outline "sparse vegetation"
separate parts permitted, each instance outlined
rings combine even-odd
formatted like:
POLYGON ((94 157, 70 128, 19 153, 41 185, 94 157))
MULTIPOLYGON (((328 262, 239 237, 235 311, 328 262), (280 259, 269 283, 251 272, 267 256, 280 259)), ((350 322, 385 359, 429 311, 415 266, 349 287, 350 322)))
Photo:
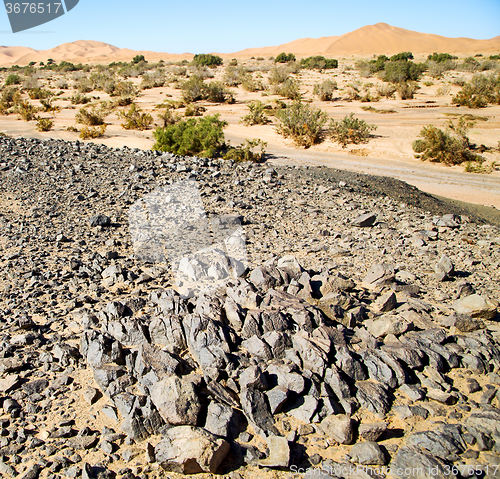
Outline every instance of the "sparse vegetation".
POLYGON ((150 128, 154 121, 152 115, 148 113, 142 111, 136 104, 131 104, 129 111, 122 111, 117 113, 118 117, 125 120, 121 125, 124 129, 131 130, 145 130, 150 128))
POLYGON ((91 98, 80 93, 77 93, 70 97, 70 100, 71 104, 86 104, 90 102, 91 102, 91 98))
POLYGON ((348 114, 342 120, 338 122, 332 119, 330 125, 330 134, 333 140, 341 144, 342 148, 346 148, 347 144, 354 144, 367 143, 370 137, 370 133, 376 129, 376 125, 369 125, 363 120, 356 118, 353 113, 348 114))
POLYGON ((422 139, 418 139, 413 142, 413 149, 417 154, 414 156, 424 161, 438 162, 449 166, 461 164, 465 162, 483 163, 484 159, 472 151, 472 147, 469 139, 467 135, 468 129, 473 126, 473 123, 461 117, 456 125, 451 120, 446 130, 442 130, 432 125, 427 126, 422 129, 419 135, 422 139))
MULTIPOLYGON (((103 137, 107 127, 107 125, 103 124, 99 126, 97 126, 85 127, 80 130, 80 134, 79 137, 84 140, 87 139, 93 139, 103 137)), ((69 126, 68 129, 69 131, 69 126)))
POLYGON ((90 107, 85 107, 80 109, 75 116, 75 121, 78 123, 90 126, 99 126, 104 124, 104 119, 108 112, 102 105, 100 106, 94 105, 90 107))
POLYGON ((36 119, 36 113, 38 112, 38 108, 29 102, 25 100, 21 100, 17 105, 17 112, 20 118, 21 118, 25 121, 30 121, 36 119))
POLYGON ((286 138, 290 138, 294 141, 296 145, 307 148, 321 141, 323 133, 323 129, 328 119, 326 112, 312 106, 296 100, 293 104, 285 108, 282 108, 275 114, 280 122, 276 129, 277 132, 286 138))
POLYGON ((220 115, 215 115, 208 115, 200 119, 192 118, 186 120, 182 120, 173 125, 169 125, 163 128, 159 127, 154 131, 153 135, 156 141, 152 149, 170 152, 175 154, 192 156, 215 157, 218 151, 224 147, 224 139, 223 128, 228 124, 224 121, 220 120, 220 115))
POLYGON ((46 118, 38 118, 36 125, 36 129, 41 132, 44 132, 49 131, 53 128, 54 122, 53 120, 46 118))
POLYGON ((334 91, 338 89, 337 82, 330 79, 327 79, 320 83, 316 83, 313 88, 313 95, 317 96, 321 101, 329 101, 333 100, 334 91))
POLYGON ((248 126, 251 126, 259 124, 265 124, 271 122, 265 113, 265 104, 258 100, 248 102, 247 106, 250 112, 242 118, 241 122, 248 126))
POLYGON ((489 104, 500 104, 500 73, 496 74, 482 74, 478 73, 473 76, 470 82, 464 84, 461 91, 452 98, 452 103, 471 108, 478 108, 485 107, 489 104))
POLYGON ((249 140, 247 138, 244 143, 236 147, 230 147, 227 152, 222 157, 227 160, 232 160, 238 163, 249 161, 260 163, 264 161, 265 155, 265 149, 268 143, 258 139, 249 140))
POLYGON ((21 83, 21 78, 18 74, 12 73, 8 75, 6 79, 5 84, 7 86, 19 84, 21 83))

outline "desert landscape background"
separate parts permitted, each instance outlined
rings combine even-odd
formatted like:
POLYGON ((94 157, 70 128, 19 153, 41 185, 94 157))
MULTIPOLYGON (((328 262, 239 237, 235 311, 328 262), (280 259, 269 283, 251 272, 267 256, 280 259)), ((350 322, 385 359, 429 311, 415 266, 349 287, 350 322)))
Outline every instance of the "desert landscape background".
MULTIPOLYGON (((412 98, 403 100, 396 94, 386 97, 379 94, 386 84, 374 74, 363 73, 358 67, 360 62, 372 60, 381 54, 389 55, 405 51, 413 52, 415 62, 424 62, 432 52, 446 52, 457 57, 457 64, 467 58, 474 58, 478 66, 500 51, 500 36, 487 40, 452 38, 410 31, 379 22, 340 36, 302 39, 276 46, 217 54, 224 59, 224 64, 216 68, 198 68, 188 65, 194 54, 174 54, 124 49, 98 41, 82 40, 39 51, 25 47, 0 47, 0 65, 11 68, 3 73, 4 80, 14 65, 25 66, 31 63, 34 68, 22 81, 51 91, 53 104, 61 111, 53 118, 54 125, 50 132, 37 132, 35 121, 17 121, 14 115, 0 115, 0 130, 9 135, 76 140, 80 131, 68 131, 68 127, 75 127, 75 117, 80 108, 112 102, 116 94, 84 86, 85 94, 90 103, 83 105, 73 103, 75 90, 80 92, 83 79, 93 74, 110 81, 132 82, 135 91, 133 103, 144 112, 151 114, 155 121, 144 131, 123 129, 120 114, 130 106, 114 107, 105 118, 107 126, 104 136, 92 140, 114 147, 152 148, 154 141, 152 132, 167 108, 182 116, 189 110, 182 102, 182 82, 196 74, 209 81, 226 83, 235 101, 216 103, 202 100, 196 102, 195 114, 219 114, 228 124, 224 131, 226 140, 235 145, 247 139, 257 138, 266 142, 269 163, 322 165, 366 173, 385 175, 403 180, 425 191, 455 199, 500 208, 500 173, 495 169, 488 175, 464 174, 462 165, 450 167, 416 160, 412 145, 424 126, 431 125, 441 128, 464 115, 475 121, 469 133, 471 141, 485 147, 484 156, 489 163, 498 161, 499 155, 496 149, 500 136, 499 106, 492 105, 476 110, 453 104, 452 99, 477 71, 473 68, 424 73, 412 98), (275 68, 286 68, 272 59, 281 52, 293 53, 298 59, 318 55, 339 59, 338 68, 324 70, 289 68, 286 76, 296 83, 302 100, 326 112, 329 118, 339 120, 349 113, 377 127, 368 143, 344 148, 329 139, 305 149, 299 148, 290 140, 279 135, 276 130, 278 122, 272 111, 289 100, 278 93, 269 82, 269 75, 275 68), (260 100, 267 108, 268 124, 246 126, 240 121, 248 112, 248 103, 260 100), (55 63, 66 62, 96 65, 90 72, 57 72, 36 68, 49 59, 55 63), (335 93, 330 101, 321 101, 313 92, 314 86, 326 80, 336 83, 335 93), (122 69, 122 74, 117 73, 118 67, 108 68, 104 65, 129 61, 142 54, 148 63, 141 68, 122 69), (244 72, 257 85, 254 92, 243 88, 236 77, 244 72), (232 78, 228 81, 228 69, 232 68, 232 78), (143 80, 149 76, 149 84, 143 80)), ((492 61, 491 69, 498 71, 498 61, 492 61)), ((40 107, 39 100, 33 99, 34 107, 40 107)), ((24 88, 24 98, 28 99, 28 90, 24 88)))

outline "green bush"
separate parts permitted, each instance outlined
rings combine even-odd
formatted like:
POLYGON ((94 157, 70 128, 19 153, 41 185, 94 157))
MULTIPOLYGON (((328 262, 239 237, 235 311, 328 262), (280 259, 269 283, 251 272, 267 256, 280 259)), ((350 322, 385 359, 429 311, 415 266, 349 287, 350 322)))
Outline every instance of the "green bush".
POLYGON ((88 93, 94 90, 94 85, 90 78, 82 77, 77 81, 75 85, 75 89, 77 89, 79 93, 88 93))
POLYGON ((12 73, 8 75, 6 79, 5 84, 7 86, 18 84, 22 83, 21 82, 21 77, 18 75, 14 73, 12 73))
POLYGON ((500 60, 500 55, 490 55, 489 58, 491 60, 500 60))
POLYGON ((124 129, 131 130, 145 130, 150 128, 153 123, 153 118, 151 114, 143 112, 143 111, 133 103, 128 111, 122 111, 117 113, 117 116, 125 120, 121 125, 124 129))
POLYGON ((467 57, 460 66, 459 68, 464 71, 470 72, 474 72, 478 70, 480 66, 480 62, 479 62, 473 57, 467 57))
MULTIPOLYGON (((102 124, 104 125, 97 126, 85 127, 80 130, 80 134, 79 137, 84 140, 87 139, 93 139, 103 137, 106 130, 107 126, 108 125, 102 124)), ((68 127, 69 131, 70 127, 68 127)), ((70 130, 73 131, 75 130, 70 130)))
POLYGON ((473 76, 470 82, 463 85, 462 90, 455 95, 452 99, 452 103, 457 105, 466 106, 470 108, 478 108, 485 107, 489 104, 500 104, 500 73, 496 74, 480 74, 478 73, 473 76))
POLYGON ((154 150, 167 151, 179 155, 214 157, 217 153, 224 145, 224 138, 223 129, 228 123, 219 119, 221 117, 217 114, 215 115, 208 115, 200 119, 192 118, 186 120, 182 120, 173 125, 169 125, 163 128, 159 127, 154 131, 153 135, 156 141, 153 147, 154 150))
POLYGON ((338 60, 334 59, 327 59, 322 56, 311 56, 300 60, 300 65, 302 68, 323 70, 324 69, 331 69, 338 68, 338 60))
POLYGON ((247 106, 250 112, 242 118, 241 122, 248 126, 251 126, 259 124, 266 124, 270 122, 268 118, 265 113, 265 105, 261 101, 257 100, 248 103, 247 106))
POLYGON ((406 61, 412 60, 414 58, 412 53, 410 52, 401 52, 390 57, 390 59, 389 59, 391 62, 406 61))
POLYGON ((222 157, 227 160, 232 160, 239 163, 249 161, 260 163, 264 161, 265 153, 265 148, 267 147, 267 143, 259 139, 255 139, 251 140, 246 139, 244 143, 236 147, 230 147, 227 152, 222 157))
POLYGON ((313 95, 317 96, 321 101, 331 101, 333 98, 334 91, 338 89, 337 83, 331 79, 327 79, 322 82, 315 84, 313 88, 313 95))
POLYGON ((239 85, 249 76, 246 68, 242 66, 238 67, 230 64, 225 70, 223 81, 226 85, 234 87, 239 85))
POLYGON ((378 128, 374 125, 369 125, 363 120, 356 118, 353 113, 348 114, 341 121, 337 122, 333 119, 331 121, 329 129, 330 129, 330 134, 333 140, 341 144, 342 148, 346 148, 347 145, 351 143, 354 144, 367 143, 371 132, 378 128))
POLYGON ((166 82, 165 74, 162 70, 158 70, 151 73, 147 73, 143 74, 140 86, 141 90, 155 88, 164 86, 166 82))
POLYGON ((377 94, 382 97, 385 97, 389 99, 393 99, 395 94, 397 90, 397 87, 393 85, 389 84, 387 84, 377 85, 376 90, 377 94))
POLYGON ((265 90, 265 88, 261 80, 255 80, 251 74, 249 74, 245 76, 245 77, 242 81, 242 88, 246 91, 252 92, 265 90))
POLYGON ((417 64, 408 60, 400 60, 398 61, 392 61, 386 62, 382 76, 383 80, 392 83, 402 83, 410 81, 418 81, 426 68, 425 64, 417 64))
POLYGON ((137 55, 132 59, 132 63, 135 64, 137 64, 141 62, 147 63, 146 59, 145 59, 144 55, 137 55))
POLYGON ((104 124, 104 119, 108 112, 102 105, 98 106, 94 105, 90 107, 84 107, 79 110, 75 116, 75 121, 78 123, 90 126, 99 126, 104 124))
POLYGON ((198 66, 204 66, 215 67, 223 64, 223 59, 219 56, 211 54, 196 54, 193 59, 192 64, 198 66))
POLYGON ((431 61, 438 63, 448 62, 452 60, 459 58, 448 53, 439 53, 435 52, 431 55, 428 55, 428 60, 431 61))
POLYGON ((450 121, 446 130, 444 131, 432 125, 427 126, 422 129, 419 135, 422 139, 418 139, 413 142, 413 149, 417 154, 414 156, 424 161, 438 162, 448 165, 457 165, 466 162, 481 162, 485 159, 474 153, 471 149, 469 138, 467 136, 467 130, 474 125, 462 117, 456 126, 450 121))
POLYGON ((54 122, 53 120, 45 118, 38 118, 36 125, 36 129, 41 132, 44 132, 49 131, 53 128, 54 122))
POLYGON ((307 148, 321 141, 323 132, 323 128, 326 123, 328 118, 326 112, 307 104, 302 103, 296 100, 292 105, 286 108, 282 108, 277 111, 276 115, 280 123, 275 130, 286 138, 290 137, 297 145, 307 148))
POLYGON ((274 60, 275 63, 285 63, 292 62, 296 61, 296 58, 294 54, 290 53, 288 54, 283 52, 279 54, 278 54, 276 58, 274 60))

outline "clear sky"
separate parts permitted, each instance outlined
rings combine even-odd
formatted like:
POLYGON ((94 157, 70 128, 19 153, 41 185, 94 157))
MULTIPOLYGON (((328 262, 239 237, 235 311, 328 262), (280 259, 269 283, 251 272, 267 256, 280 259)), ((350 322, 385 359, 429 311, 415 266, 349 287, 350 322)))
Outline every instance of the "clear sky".
POLYGON ((51 48, 63 43, 79 40, 97 40, 123 48, 158 51, 170 53, 234 52, 246 48, 277 45, 301 38, 341 35, 366 25, 382 22, 406 29, 452 37, 468 37, 478 39, 488 39, 500 35, 500 0, 378 0, 258 0, 246 1, 210 0, 172 1, 149 0, 143 1, 119 0, 81 0, 73 10, 51 22, 28 31, 12 34, 5 9, 0 4, 0 46, 28 46, 39 50, 51 48))

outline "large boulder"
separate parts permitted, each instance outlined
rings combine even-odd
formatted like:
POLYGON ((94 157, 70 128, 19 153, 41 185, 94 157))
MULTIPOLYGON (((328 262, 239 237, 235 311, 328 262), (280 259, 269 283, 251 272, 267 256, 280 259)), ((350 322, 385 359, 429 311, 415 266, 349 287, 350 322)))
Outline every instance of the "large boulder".
POLYGON ((151 400, 158 410, 161 416, 168 424, 177 425, 196 425, 201 406, 194 387, 193 383, 179 378, 174 375, 157 382, 153 387, 151 393, 151 400))
POLYGON ((221 463, 229 452, 230 447, 227 441, 214 435, 202 428, 198 428, 191 426, 178 426, 167 430, 163 439, 155 446, 155 453, 156 461, 161 465, 164 470, 171 472, 176 472, 182 474, 192 474, 204 472, 215 473, 221 463))

